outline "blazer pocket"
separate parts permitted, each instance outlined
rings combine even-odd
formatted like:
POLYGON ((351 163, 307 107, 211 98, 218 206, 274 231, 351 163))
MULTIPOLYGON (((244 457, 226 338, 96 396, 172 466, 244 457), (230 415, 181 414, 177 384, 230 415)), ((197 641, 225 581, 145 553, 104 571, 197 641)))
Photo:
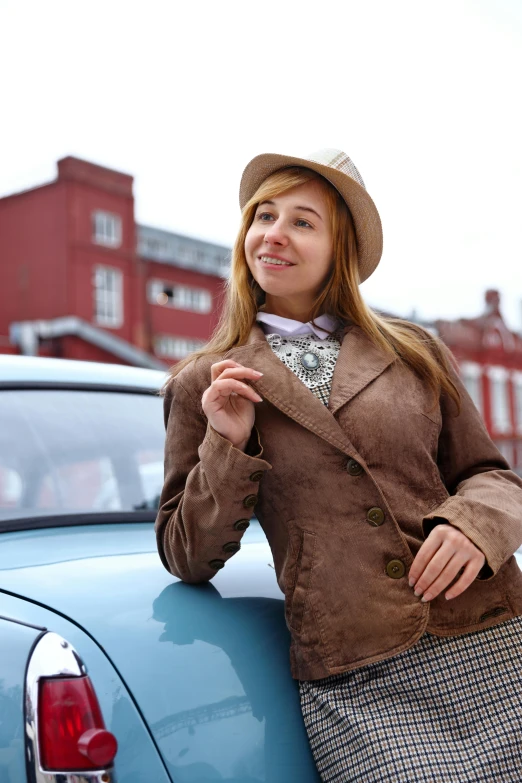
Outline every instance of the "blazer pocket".
POLYGON ((289 626, 298 633, 300 632, 306 607, 308 592, 310 587, 315 555, 316 538, 316 534, 306 531, 302 531, 295 569, 294 587, 288 598, 289 604, 287 615, 289 626))

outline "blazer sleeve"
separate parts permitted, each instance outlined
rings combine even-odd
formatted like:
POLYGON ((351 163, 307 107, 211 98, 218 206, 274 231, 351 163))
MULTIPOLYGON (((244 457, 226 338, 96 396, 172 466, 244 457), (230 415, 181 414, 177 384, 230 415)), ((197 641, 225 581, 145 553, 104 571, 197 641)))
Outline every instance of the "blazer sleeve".
POLYGON ((446 347, 442 347, 450 367, 451 377, 461 396, 461 410, 457 412, 455 404, 444 394, 441 400, 442 424, 438 447, 438 464, 441 475, 450 495, 439 507, 432 510, 423 520, 423 529, 426 536, 438 522, 447 522, 458 528, 482 551, 486 558, 486 564, 478 578, 491 578, 522 544, 522 480, 514 473, 487 433, 482 418, 453 366, 453 358, 446 347))
POLYGON ((263 472, 271 468, 270 464, 261 458, 262 451, 255 427, 246 453, 236 448, 209 425, 202 410, 200 400, 190 394, 178 375, 169 384, 164 401, 166 432, 165 455, 165 478, 155 527, 159 554, 165 568, 185 582, 198 583, 210 580, 237 549, 243 534, 242 525, 235 527, 236 521, 249 519, 252 515, 263 472))

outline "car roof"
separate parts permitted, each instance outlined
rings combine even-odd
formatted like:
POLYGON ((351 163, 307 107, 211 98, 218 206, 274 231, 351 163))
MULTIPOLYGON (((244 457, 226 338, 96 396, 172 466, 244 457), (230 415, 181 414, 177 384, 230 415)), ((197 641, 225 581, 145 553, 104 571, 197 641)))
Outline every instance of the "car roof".
POLYGON ((0 386, 26 385, 80 385, 138 388, 159 390, 167 378, 167 371, 155 370, 116 364, 28 356, 0 355, 0 386))

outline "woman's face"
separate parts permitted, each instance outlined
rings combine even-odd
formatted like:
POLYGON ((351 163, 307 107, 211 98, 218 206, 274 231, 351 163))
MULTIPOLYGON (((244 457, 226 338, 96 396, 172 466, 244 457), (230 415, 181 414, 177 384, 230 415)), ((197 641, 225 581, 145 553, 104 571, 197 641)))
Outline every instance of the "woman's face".
POLYGON ((266 311, 301 321, 307 317, 331 269, 333 244, 327 201, 320 185, 312 180, 258 205, 253 222, 245 238, 245 252, 248 265, 253 277, 266 294, 266 311))

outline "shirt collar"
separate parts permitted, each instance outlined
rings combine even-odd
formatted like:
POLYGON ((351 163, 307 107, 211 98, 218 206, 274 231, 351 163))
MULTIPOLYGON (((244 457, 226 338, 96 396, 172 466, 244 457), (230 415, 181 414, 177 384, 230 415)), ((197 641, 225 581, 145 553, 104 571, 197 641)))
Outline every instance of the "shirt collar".
POLYGON ((321 315, 315 319, 315 325, 310 322, 305 323, 268 313, 258 312, 256 320, 260 323, 261 327, 266 334, 271 333, 276 333, 283 337, 312 334, 320 339, 324 339, 338 327, 338 321, 334 318, 326 314, 321 315))

